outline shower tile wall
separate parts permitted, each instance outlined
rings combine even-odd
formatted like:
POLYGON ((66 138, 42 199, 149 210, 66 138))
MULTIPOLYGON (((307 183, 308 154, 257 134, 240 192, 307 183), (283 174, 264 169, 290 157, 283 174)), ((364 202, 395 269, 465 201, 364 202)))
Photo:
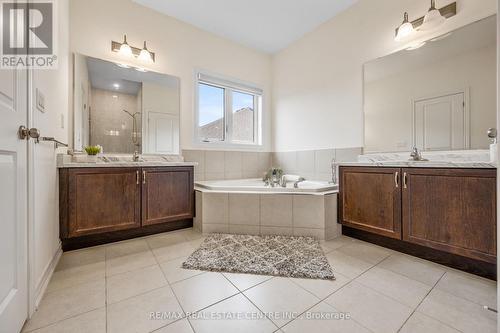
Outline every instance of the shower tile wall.
MULTIPOLYGON (((140 142, 141 144, 141 132, 138 133, 138 147, 136 147, 132 141, 132 117, 122 111, 125 109, 131 113, 138 112, 138 97, 135 95, 124 94, 100 89, 92 89, 91 102, 91 127, 90 144, 94 145, 98 144, 102 146, 105 153, 126 153, 131 154, 136 150, 141 151, 140 142)), ((137 128, 141 129, 141 116, 137 115, 137 128)))
POLYGON ((333 158, 337 162, 342 162, 357 161, 357 156, 362 153, 362 148, 344 148, 340 149, 330 149, 306 151, 282 152, 271 153, 267 152, 210 151, 202 150, 183 150, 183 155, 186 161, 199 163, 195 170, 195 180, 215 180, 249 178, 260 178, 271 166, 280 167, 288 174, 297 174, 304 177, 309 180, 313 180, 330 181, 332 177, 331 166, 333 158))

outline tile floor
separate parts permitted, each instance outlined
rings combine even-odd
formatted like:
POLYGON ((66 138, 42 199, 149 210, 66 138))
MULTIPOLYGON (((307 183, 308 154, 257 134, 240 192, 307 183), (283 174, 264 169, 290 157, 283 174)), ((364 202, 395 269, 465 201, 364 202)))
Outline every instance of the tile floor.
POLYGON ((181 262, 203 241, 202 235, 190 229, 64 253, 37 311, 22 332, 47 333, 91 332, 95 333, 160 332, 353 332, 427 332, 482 332, 496 332, 496 316, 482 306, 496 307, 496 283, 423 260, 363 242, 345 237, 321 243, 337 277, 336 281, 297 279, 252 275, 217 273, 180 269, 181 262))

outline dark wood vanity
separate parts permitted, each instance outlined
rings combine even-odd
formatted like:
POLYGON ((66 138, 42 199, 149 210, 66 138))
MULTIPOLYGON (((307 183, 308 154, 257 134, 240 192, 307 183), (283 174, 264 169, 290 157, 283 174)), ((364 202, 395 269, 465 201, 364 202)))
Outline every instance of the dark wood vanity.
POLYGON ((491 278, 496 277, 496 169, 476 168, 471 169, 453 168, 407 168, 356 166, 340 166, 339 223, 343 224, 343 233, 358 238, 460 269, 491 278))
POLYGON ((62 241, 63 250, 69 250, 79 248, 161 232, 169 231, 192 226, 192 220, 194 212, 194 189, 193 166, 163 166, 159 167, 115 167, 59 168, 60 230, 60 237, 62 241))

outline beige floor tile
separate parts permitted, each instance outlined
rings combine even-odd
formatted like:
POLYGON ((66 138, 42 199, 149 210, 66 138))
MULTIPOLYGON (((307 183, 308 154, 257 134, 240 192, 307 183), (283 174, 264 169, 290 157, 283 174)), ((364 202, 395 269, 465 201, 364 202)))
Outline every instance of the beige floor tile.
POLYGON ((203 238, 203 234, 199 231, 192 228, 189 228, 185 229, 177 231, 177 232, 188 240, 193 240, 203 238))
POLYGON ((337 238, 332 240, 326 241, 321 241, 320 244, 325 254, 344 246, 353 244, 353 243, 357 241, 355 239, 344 236, 341 236, 337 238))
POLYGON ((345 333, 370 333, 370 331, 362 326, 351 318, 348 319, 341 313, 334 308, 324 302, 322 302, 312 308, 295 320, 294 320, 282 328, 282 331, 289 333, 302 333, 307 332, 314 333, 318 332, 345 333))
POLYGON ((440 290, 434 289, 424 300, 417 310, 446 324, 464 333, 475 333, 479 332, 483 333, 496 332, 496 314, 490 311, 483 309, 482 306, 462 298, 454 296, 446 292, 440 290))
POLYGON ((407 321, 399 332, 402 333, 460 333, 460 332, 444 324, 437 320, 416 311, 407 321))
POLYGON ((89 282, 94 281, 105 278, 105 261, 100 261, 100 262, 88 264, 80 266, 74 266, 70 268, 55 271, 47 287, 46 292, 51 292, 80 284, 89 282))
POLYGON ((415 309, 418 305, 430 291, 432 287, 388 270, 383 269, 376 266, 361 275, 355 281, 362 284, 396 300, 401 303, 415 309))
POLYGON ((92 264, 105 261, 105 247, 98 247, 78 250, 66 252, 63 253, 59 262, 55 270, 57 271, 61 270, 65 270, 74 267, 85 265, 92 264))
POLYGON ((401 254, 393 254, 378 264, 377 266, 405 276, 417 281, 421 282, 430 286, 434 286, 443 275, 445 272, 445 268, 437 264, 424 260, 410 256, 401 254))
POLYGON ((244 274, 235 273, 222 273, 226 278, 241 291, 243 291, 256 285, 266 281, 274 277, 265 275, 244 274))
POLYGON ((351 279, 339 273, 335 273, 336 280, 305 279, 301 279, 291 278, 290 280, 316 296, 321 299, 325 298, 349 282, 351 279))
POLYGON ((412 309, 394 300, 360 284, 355 282, 351 282, 325 300, 329 304, 340 311, 350 313, 353 319, 374 332, 386 333, 397 332, 398 330, 412 313, 412 309))
POLYGON ((252 288, 245 291, 244 293, 261 311, 276 313, 271 319, 277 326, 281 327, 293 319, 290 315, 297 316, 320 301, 319 299, 286 278, 282 278, 276 277, 252 288))
POLYGON ((352 244, 345 246, 339 248, 338 251, 348 255, 373 264, 377 264, 387 257, 393 253, 391 250, 368 243, 359 241, 352 244))
POLYGON ((160 264, 160 266, 165 275, 165 276, 170 284, 204 273, 204 271, 187 269, 182 268, 182 264, 188 257, 182 257, 160 264))
POLYGON ((184 310, 187 312, 195 312, 231 296, 239 292, 228 280, 227 280, 219 273, 208 272, 208 273, 201 274, 179 282, 172 284, 172 288, 184 310))
POLYGON ((49 293, 44 296, 37 310, 25 326, 26 330, 31 330, 49 325, 68 318, 105 306, 105 280, 99 280, 91 282, 77 285, 71 288, 67 288, 49 293))
POLYGON ((193 331, 191 326, 187 319, 181 319, 164 327, 154 331, 154 333, 192 333, 195 331, 193 331))
POLYGON ((107 260, 106 265, 106 275, 110 276, 123 273, 150 266, 157 264, 152 252, 148 250, 148 251, 122 256, 107 260))
POLYGON ((144 239, 135 239, 137 240, 132 240, 111 244, 106 247, 106 259, 111 259, 127 255, 143 252, 148 252, 149 248, 147 241, 144 239))
POLYGON ((334 272, 340 273, 350 278, 354 278, 358 276, 373 266, 373 264, 364 261, 348 255, 342 252, 336 250, 327 254, 326 256, 334 272))
POLYGON ((492 308, 497 308, 497 303, 496 290, 497 286, 494 281, 486 279, 463 272, 453 271, 448 271, 438 283, 435 288, 449 293, 455 296, 461 297, 481 305, 486 305, 492 308))
POLYGON ((107 333, 126 333, 130 332, 137 333, 143 333, 150 332, 163 327, 176 320, 183 317, 184 314, 170 287, 168 286, 151 291, 147 293, 136 296, 120 302, 108 305, 107 316, 107 333), (160 317, 151 316, 156 312, 160 317))
POLYGON ((106 333, 106 311, 104 307, 103 308, 91 311, 65 320, 58 322, 54 324, 31 332, 34 333, 90 333, 88 332, 97 333, 106 333))
POLYGON ((156 235, 146 238, 146 240, 150 247, 153 249, 170 246, 186 242, 187 240, 186 236, 184 234, 180 233, 165 233, 157 235, 156 235))
POLYGON ((133 296, 135 296, 163 286, 167 285, 167 281, 164 276, 159 266, 157 265, 111 276, 107 280, 107 304, 115 303, 133 296))
POLYGON ((177 258, 182 257, 188 256, 198 248, 197 241, 190 241, 168 246, 153 249, 154 256, 155 256, 159 263, 166 262, 177 258))
POLYGON ((238 294, 223 301, 203 310, 191 317, 188 318, 196 333, 227 332, 247 332, 251 333, 256 332, 273 332, 278 329, 270 320, 263 316, 262 312, 258 309, 246 298, 242 294, 238 294), (219 315, 226 318, 220 318, 214 317, 219 315))

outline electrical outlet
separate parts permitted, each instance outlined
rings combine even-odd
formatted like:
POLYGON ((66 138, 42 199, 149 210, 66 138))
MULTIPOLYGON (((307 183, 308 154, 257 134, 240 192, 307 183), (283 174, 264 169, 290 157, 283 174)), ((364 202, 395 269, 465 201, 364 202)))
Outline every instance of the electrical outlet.
POLYGON ((45 113, 45 97, 43 93, 37 88, 36 91, 36 107, 40 112, 45 113))

